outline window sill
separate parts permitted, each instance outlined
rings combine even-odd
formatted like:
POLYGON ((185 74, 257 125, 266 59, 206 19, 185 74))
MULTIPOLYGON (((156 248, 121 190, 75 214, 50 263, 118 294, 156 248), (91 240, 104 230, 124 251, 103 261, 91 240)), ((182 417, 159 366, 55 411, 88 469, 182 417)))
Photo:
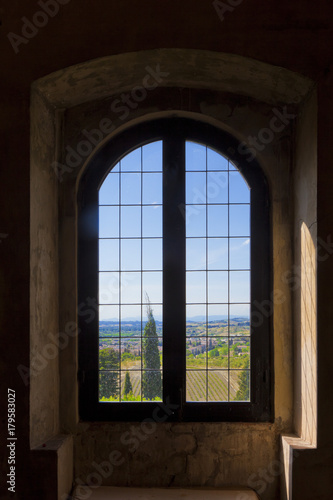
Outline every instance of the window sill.
POLYGON ((90 500, 180 500, 202 500, 204 491, 204 498, 207 500, 258 500, 259 498, 253 490, 246 488, 213 489, 201 488, 158 488, 114 487, 103 486, 93 490, 87 486, 85 487, 79 487, 74 494, 73 500, 79 500, 86 498, 87 488, 91 491, 90 500), (82 496, 80 496, 80 488, 82 488, 82 496))

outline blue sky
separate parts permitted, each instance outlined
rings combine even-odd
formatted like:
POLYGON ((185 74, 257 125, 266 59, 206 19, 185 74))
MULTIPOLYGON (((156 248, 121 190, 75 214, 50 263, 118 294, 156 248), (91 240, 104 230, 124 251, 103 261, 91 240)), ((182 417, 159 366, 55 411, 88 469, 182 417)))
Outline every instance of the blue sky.
MULTIPOLYGON (((236 303, 249 303, 250 219, 250 193, 247 185, 239 172, 221 155, 210 149, 195 143, 186 142, 186 208, 187 318, 206 314, 205 302, 209 302, 208 316, 227 315, 227 306, 221 303, 234 302, 230 307, 230 315, 249 316, 249 305, 236 303)), ((157 319, 162 315, 162 291, 162 142, 158 141, 137 149, 120 161, 108 175, 100 189, 99 198, 100 241, 99 252, 100 278, 100 319, 110 319, 119 317, 119 303, 123 303, 120 316, 141 319, 141 302, 147 291, 157 319)))

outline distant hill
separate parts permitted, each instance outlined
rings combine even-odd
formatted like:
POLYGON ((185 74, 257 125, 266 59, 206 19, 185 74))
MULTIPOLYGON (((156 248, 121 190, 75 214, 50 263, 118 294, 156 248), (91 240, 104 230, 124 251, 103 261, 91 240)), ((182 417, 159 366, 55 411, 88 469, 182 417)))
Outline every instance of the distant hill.
MULTIPOLYGON (((122 318, 121 322, 125 323, 129 322, 134 325, 141 322, 141 319, 135 318, 127 317, 129 318, 122 318)), ((226 315, 217 316, 219 315, 214 315, 209 317, 209 321, 218 321, 222 320, 226 321, 229 317, 226 315)), ((113 319, 101 320, 98 323, 106 325, 118 324, 119 320, 115 318, 111 318, 113 319)), ((187 321, 194 322, 206 322, 206 316, 193 316, 195 317, 188 318, 187 321)), ((240 322, 245 321, 249 321, 249 318, 245 316, 230 316, 231 320, 240 322)), ((161 324, 162 322, 160 317, 155 317, 156 324, 161 324)), ((143 321, 145 322, 145 318, 143 321)))

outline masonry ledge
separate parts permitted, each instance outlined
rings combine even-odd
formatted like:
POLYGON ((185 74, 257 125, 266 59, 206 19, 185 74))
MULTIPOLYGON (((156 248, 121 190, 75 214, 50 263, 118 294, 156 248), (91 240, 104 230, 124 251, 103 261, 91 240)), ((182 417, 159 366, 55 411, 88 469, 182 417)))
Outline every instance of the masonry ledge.
POLYGON ((293 449, 303 450, 310 449, 316 449, 317 445, 294 434, 285 434, 281 436, 283 446, 287 446, 293 449))
POLYGON ((32 451, 37 452, 42 452, 57 453, 64 447, 70 443, 71 443, 73 439, 71 435, 65 435, 62 434, 54 436, 53 437, 47 440, 43 443, 33 448, 32 451))
POLYGON ((32 449, 32 458, 34 461, 35 469, 37 476, 31 479, 39 483, 39 494, 38 498, 42 498, 45 500, 61 500, 66 497, 72 486, 73 482, 73 437, 70 435, 61 435, 54 436, 38 446, 32 449))
POLYGON ((284 480, 282 484, 283 496, 283 500, 292 500, 293 482, 293 464, 295 459, 302 450, 316 449, 316 445, 294 434, 286 434, 281 436, 283 459, 284 468, 283 472, 284 480))
POLYGON ((77 488, 72 498, 74 500, 82 500, 87 497, 87 488, 91 488, 91 494, 88 500, 179 500, 202 500, 203 496, 207 500, 259 500, 258 495, 252 490, 248 488, 229 488, 225 489, 207 488, 158 488, 126 487, 114 487, 106 486, 95 489, 86 486, 80 494, 80 487, 77 488))

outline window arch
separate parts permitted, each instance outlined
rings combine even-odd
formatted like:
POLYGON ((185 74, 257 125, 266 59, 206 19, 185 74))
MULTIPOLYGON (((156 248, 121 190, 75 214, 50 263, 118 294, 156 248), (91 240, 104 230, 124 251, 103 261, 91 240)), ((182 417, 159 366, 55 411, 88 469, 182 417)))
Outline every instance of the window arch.
POLYGON ((138 420, 149 417, 157 404, 170 406, 169 419, 198 421, 213 420, 265 421, 272 418, 271 376, 272 368, 270 318, 266 317, 260 306, 269 296, 270 285, 269 216, 268 191, 266 181, 257 163, 242 162, 237 141, 230 135, 210 125, 184 118, 169 118, 144 123, 119 134, 97 153, 84 172, 79 188, 78 272, 79 320, 82 324, 79 340, 80 386, 80 413, 82 418, 94 420, 138 420), (96 312, 88 323, 80 307, 88 298, 96 304, 96 312))

